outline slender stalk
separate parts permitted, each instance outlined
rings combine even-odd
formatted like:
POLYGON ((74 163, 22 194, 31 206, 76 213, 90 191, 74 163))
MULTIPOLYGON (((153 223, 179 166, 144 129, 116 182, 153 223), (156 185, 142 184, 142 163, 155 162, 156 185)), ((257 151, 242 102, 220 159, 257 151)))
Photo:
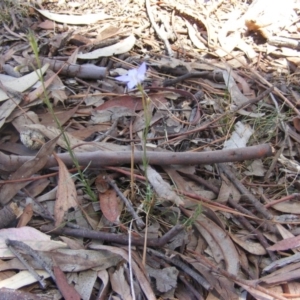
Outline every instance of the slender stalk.
POLYGON ((142 102, 144 113, 145 123, 145 127, 143 131, 142 139, 143 147, 143 158, 142 158, 146 181, 146 193, 145 197, 144 206, 146 214, 146 224, 145 233, 144 246, 143 257, 142 261, 144 266, 146 265, 146 260, 147 238, 148 228, 149 214, 151 210, 151 208, 154 202, 153 193, 150 185, 149 182, 147 174, 147 170, 149 162, 147 156, 147 137, 149 130, 151 119, 150 102, 141 84, 138 84, 137 87, 141 93, 142 95, 142 102))
MULTIPOLYGON (((77 172, 79 176, 80 181, 82 182, 87 193, 92 199, 93 201, 97 201, 96 195, 95 195, 85 177, 82 171, 78 161, 75 156, 73 151, 69 140, 59 120, 56 116, 46 90, 43 74, 41 72, 38 75, 42 84, 43 88, 43 92, 44 102, 46 105, 56 124, 61 133, 66 144, 67 151, 68 151, 71 158, 77 170, 77 172)), ((30 32, 28 36, 28 39, 35 56, 37 63, 38 68, 41 69, 41 62, 39 58, 39 54, 37 42, 32 32, 30 32)))

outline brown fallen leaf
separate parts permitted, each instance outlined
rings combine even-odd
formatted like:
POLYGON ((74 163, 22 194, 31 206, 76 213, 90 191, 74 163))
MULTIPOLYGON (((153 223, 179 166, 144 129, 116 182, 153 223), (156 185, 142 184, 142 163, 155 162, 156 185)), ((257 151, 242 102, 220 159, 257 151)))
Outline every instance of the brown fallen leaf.
POLYGON ((109 189, 103 193, 100 193, 99 196, 100 207, 103 214, 110 222, 115 223, 119 223, 119 218, 121 214, 123 206, 121 201, 120 200, 117 196, 116 192, 112 189, 109 189))
POLYGON ((30 202, 25 208, 22 214, 19 219, 19 221, 17 225, 17 228, 21 227, 26 226, 31 219, 33 215, 33 210, 32 205, 30 202))
POLYGON ((69 284, 65 275, 62 271, 58 266, 53 266, 53 271, 55 275, 56 279, 56 283, 58 288, 61 293, 66 300, 80 300, 81 298, 77 291, 75 289, 71 284, 69 284))
MULTIPOLYGON (((59 121, 61 125, 63 125, 68 121, 69 121, 71 117, 73 117, 76 112, 78 108, 78 106, 75 106, 74 108, 67 110, 62 109, 60 108, 59 110, 55 110, 55 115, 59 121)), ((49 112, 44 114, 39 114, 40 121, 40 125, 41 124, 45 126, 50 126, 57 127, 57 125, 54 120, 52 115, 49 112)))
POLYGON ((77 192, 74 183, 68 170, 62 160, 55 154, 54 155, 59 166, 59 176, 58 187, 54 211, 55 222, 55 226, 59 226, 63 222, 65 213, 71 208, 76 208, 78 205, 76 197, 77 197, 77 192))
POLYGON ((278 242, 271 246, 267 248, 267 250, 274 251, 280 251, 287 250, 298 247, 300 246, 300 236, 296 236, 296 237, 287 238, 278 242))

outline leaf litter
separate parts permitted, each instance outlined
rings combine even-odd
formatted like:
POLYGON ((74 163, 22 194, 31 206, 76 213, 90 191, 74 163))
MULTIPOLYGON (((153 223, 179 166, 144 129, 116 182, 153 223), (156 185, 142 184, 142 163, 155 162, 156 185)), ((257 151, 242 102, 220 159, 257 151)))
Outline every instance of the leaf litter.
POLYGON ((0 153, 1 186, 0 201, 0 290, 2 295, 36 299, 195 299, 300 299, 299 270, 299 140, 299 22, 300 6, 297 0, 275 1, 271 4, 266 0, 240 1, 140 1, 124 1, 32 2, 32 6, 13 0, 4 0, 0 5, 1 34, 0 115, 1 132, 0 153), (44 102, 45 89, 88 184, 97 195, 98 201, 92 201, 67 151, 67 145, 44 102), (30 27, 39 47, 40 71, 27 36, 30 27), (44 83, 39 82, 43 72, 44 83), (46 287, 47 296, 41 287, 46 287))

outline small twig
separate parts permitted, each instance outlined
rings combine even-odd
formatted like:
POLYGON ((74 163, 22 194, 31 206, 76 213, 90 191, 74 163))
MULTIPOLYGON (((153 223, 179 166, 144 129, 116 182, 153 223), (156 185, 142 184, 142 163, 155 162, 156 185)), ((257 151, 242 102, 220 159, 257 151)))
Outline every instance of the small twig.
MULTIPOLYGON (((30 265, 19 252, 19 251, 16 250, 15 247, 20 248, 24 250, 23 247, 19 247, 21 246, 15 243, 19 241, 14 241, 7 239, 5 241, 7 246, 9 249, 20 261, 27 269, 32 275, 40 284, 41 288, 44 289, 46 288, 46 284, 43 277, 38 274, 30 265)), ((30 249, 33 251, 31 248, 30 249)))
POLYGON ((52 271, 52 269, 40 254, 36 251, 26 244, 20 241, 16 240, 11 240, 7 239, 6 242, 7 245, 16 248, 18 248, 25 252, 29 255, 34 258, 34 259, 44 270, 48 272, 52 279, 56 282, 56 279, 54 274, 52 271))
POLYGON ((163 81, 163 86, 165 87, 173 85, 185 80, 192 78, 195 78, 207 76, 212 73, 209 71, 204 71, 200 72, 190 72, 183 75, 175 78, 173 79, 167 79, 163 81))
POLYGON ((229 169, 225 164, 218 164, 218 165, 220 169, 228 178, 240 192, 252 205, 256 208, 257 212, 261 213, 263 216, 269 220, 273 219, 273 216, 256 197, 249 192, 246 188, 235 176, 229 169))
MULTIPOLYGON (((134 178, 135 180, 134 173, 134 155, 135 147, 134 142, 130 142, 131 151, 132 155, 131 154, 130 169, 130 180, 131 196, 131 200, 134 201, 135 199, 135 185, 134 178)), ((130 133, 130 139, 134 138, 133 137, 132 126, 133 128, 133 120, 131 120, 130 125, 130 129, 129 127, 130 133)))
MULTIPOLYGON (((272 261, 278 260, 277 259, 273 251, 270 251, 266 249, 270 246, 265 238, 261 232, 253 226, 252 225, 245 217, 241 216, 236 216, 236 217, 241 224, 249 231, 254 233, 259 241, 260 241, 261 245, 265 248, 269 255, 272 261)), ((230 199, 229 198, 229 203, 232 207, 236 208, 236 202, 230 199)))
POLYGON ((293 194, 286 196, 285 196, 281 198, 268 203, 264 205, 267 208, 271 207, 279 203, 285 202, 293 200, 296 200, 298 203, 300 199, 300 194, 298 193, 293 193, 293 194))
POLYGON ((98 138, 97 136, 93 142, 99 142, 103 140, 110 135, 117 126, 118 122, 118 119, 116 119, 111 126, 107 132, 106 132, 101 135, 99 135, 98 138))
POLYGON ((132 258, 131 245, 132 227, 133 221, 131 220, 128 232, 128 262, 129 266, 130 280, 130 284, 132 299, 134 300, 136 299, 135 294, 133 279, 132 264, 132 258))
POLYGON ((104 93, 109 93, 111 92, 107 90, 99 87, 95 85, 89 83, 85 81, 80 79, 81 78, 75 77, 74 79, 79 82, 83 84, 89 88, 94 88, 92 89, 98 90, 104 93))
POLYGON ((274 86, 271 86, 259 95, 256 97, 252 99, 249 99, 247 102, 243 103, 234 109, 234 111, 237 111, 241 109, 245 108, 250 105, 254 104, 258 102, 268 95, 274 90, 274 86))
POLYGON ((106 182, 114 189, 120 198, 124 203, 125 204, 127 209, 132 216, 133 218, 136 222, 137 226, 141 229, 145 227, 145 223, 142 220, 138 215, 134 209, 130 201, 125 197, 116 184, 115 181, 110 179, 111 178, 106 178, 106 182))
POLYGON ((250 67, 243 62, 237 57, 231 53, 230 53, 225 50, 227 53, 229 55, 240 63, 242 64, 242 66, 246 68, 251 72, 258 78, 260 82, 274 88, 274 93, 278 95, 284 102, 287 106, 291 108, 298 116, 300 116, 300 112, 296 106, 287 98, 286 98, 280 90, 268 81, 261 75, 260 76, 259 72, 250 67))
POLYGON ((163 41, 166 48, 166 50, 169 56, 171 57, 173 56, 173 52, 170 45, 165 32, 162 32, 162 31, 158 26, 155 21, 152 13, 150 4, 150 0, 145 0, 146 8, 149 19, 151 24, 159 38, 163 41))
POLYGON ((179 170, 177 170, 178 173, 192 180, 197 182, 206 187, 216 194, 217 196, 219 193, 219 188, 212 183, 207 180, 204 179, 196 175, 183 172, 179 170))
POLYGON ((188 281, 185 277, 184 275, 180 275, 179 278, 184 284, 186 286, 187 290, 188 290, 193 294, 196 299, 200 300, 204 300, 204 299, 197 289, 193 286, 192 282, 188 281))
POLYGON ((211 290, 211 286, 209 282, 199 274, 182 261, 175 257, 169 257, 166 255, 158 251, 151 249, 147 249, 147 252, 156 256, 162 258, 168 262, 171 263, 182 270, 183 270, 183 272, 187 274, 193 278, 195 280, 202 286, 207 290, 211 290))
MULTIPOLYGON (((54 234, 74 236, 75 237, 80 237, 93 239, 98 240, 107 241, 124 245, 128 245, 128 235, 110 233, 85 229, 58 228, 51 225, 43 225, 40 229, 44 232, 50 232, 54 234)), ((152 238, 147 240, 147 245, 150 247, 154 247, 158 248, 162 247, 166 244, 180 232, 184 227, 181 225, 176 225, 164 235, 160 238, 152 238)), ((131 244, 135 246, 144 246, 144 237, 139 238, 139 237, 132 236, 131 244)))
POLYGON ((287 300, 287 298, 280 296, 277 292, 276 294, 273 292, 255 283, 255 281, 242 279, 239 275, 239 277, 232 274, 223 269, 220 268, 216 266, 210 261, 207 258, 200 254, 190 250, 188 251, 193 254, 195 259, 212 273, 219 274, 220 274, 226 278, 230 279, 238 285, 243 285, 259 291, 266 294, 267 295, 273 297, 273 299, 280 300, 287 300))

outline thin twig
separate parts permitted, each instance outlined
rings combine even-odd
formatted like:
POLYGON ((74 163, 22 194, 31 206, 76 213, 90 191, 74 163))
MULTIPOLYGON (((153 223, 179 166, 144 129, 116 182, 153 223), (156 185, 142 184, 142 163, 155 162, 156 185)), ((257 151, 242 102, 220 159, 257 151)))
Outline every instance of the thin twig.
POLYGON ((131 245, 132 227, 133 221, 131 220, 128 232, 128 260, 129 266, 130 280, 130 284, 132 299, 134 300, 136 299, 135 294, 133 279, 132 264, 132 258, 131 245))
POLYGON ((147 252, 156 256, 162 258, 167 261, 171 263, 182 270, 183 270, 183 272, 187 274, 193 278, 195 280, 202 286, 207 290, 211 290, 211 286, 209 282, 199 274, 182 261, 175 257, 169 257, 166 255, 158 251, 151 249, 147 249, 147 252))
MULTIPOLYGON (((107 241, 124 245, 128 245, 128 235, 110 233, 80 228, 81 229, 61 228, 57 228, 51 225, 44 225, 39 229, 44 232, 50 232, 54 234, 74 236, 75 237, 80 237, 93 239, 98 240, 107 241)), ((162 247, 166 244, 173 238, 181 231, 185 228, 181 225, 176 225, 170 230, 160 238, 152 238, 147 240, 147 245, 150 247, 158 248, 162 247)), ((144 246, 144 237, 138 237, 132 236, 131 244, 135 246, 144 246)))
POLYGON ((101 135, 99 135, 98 138, 97 136, 93 142, 99 142, 103 140, 110 135, 117 126, 118 122, 118 119, 116 119, 111 126, 107 132, 106 132, 101 135))
POLYGON ((14 254, 27 269, 32 275, 39 283, 42 289, 44 289, 46 288, 46 284, 43 277, 38 274, 23 257, 19 252, 19 251, 14 248, 16 247, 21 248, 15 245, 17 244, 13 243, 14 241, 7 239, 5 242, 10 251, 14 254))
POLYGON ((106 178, 106 182, 114 189, 120 198, 124 203, 125 204, 127 209, 132 216, 134 220, 135 220, 138 227, 139 228, 141 229, 145 227, 145 223, 142 220, 138 215, 134 209, 130 201, 125 197, 116 184, 115 181, 110 179, 111 178, 106 178))
POLYGON ((198 72, 190 72, 180 76, 173 79, 167 79, 163 81, 163 86, 165 87, 173 85, 188 79, 202 77, 204 77, 212 73, 209 71, 200 71, 198 72))
POLYGON ((218 274, 220 274, 226 278, 230 279, 236 283, 238 285, 243 285, 259 291, 266 294, 267 295, 273 297, 273 299, 280 300, 287 300, 287 298, 283 297, 277 293, 276 294, 270 290, 259 285, 254 282, 256 281, 249 280, 245 280, 228 272, 227 271, 216 266, 210 261, 202 255, 193 251, 189 250, 190 253, 193 253, 194 256, 197 261, 213 273, 218 274))
POLYGON ((34 250, 29 246, 23 242, 21 241, 15 240, 11 240, 7 239, 5 243, 13 247, 16 247, 24 251, 29 255, 34 258, 34 259, 51 277, 54 281, 55 283, 56 281, 56 279, 54 274, 52 271, 52 267, 48 265, 48 264, 45 260, 38 252, 34 250))
MULTIPOLYGON (((230 197, 228 200, 228 203, 238 211, 244 214, 246 216, 239 215, 243 217, 248 216, 253 217, 250 219, 254 221, 252 222, 256 222, 260 227, 262 225, 263 221, 259 220, 261 219, 256 218, 256 215, 252 213, 252 212, 245 208, 241 205, 232 199, 230 197)), ((273 232, 277 232, 276 226, 271 223, 268 223, 267 228, 267 230, 273 232)), ((239 216, 238 214, 237 216, 239 216)))
POLYGON ((219 168, 223 172, 246 199, 256 208, 257 212, 262 214, 263 216, 269 220, 273 219, 273 216, 256 197, 249 192, 246 188, 235 176, 229 169, 225 164, 218 164, 219 168))
MULTIPOLYGON (((245 217, 241 216, 236 216, 236 217, 241 224, 248 230, 253 233, 256 234, 257 239, 260 241, 261 245, 265 248, 269 255, 272 261, 278 260, 274 253, 273 251, 270 251, 266 249, 270 246, 265 238, 261 232, 253 226, 252 225, 245 217)), ((236 208, 236 202, 230 199, 229 198, 229 203, 232 207, 236 208)))
POLYGON ((234 111, 237 111, 241 109, 245 108, 250 105, 254 104, 258 102, 268 95, 274 90, 274 86, 271 86, 259 95, 256 97, 252 99, 249 99, 247 102, 243 103, 234 109, 234 111))
POLYGON ((145 0, 146 8, 149 19, 151 24, 159 38, 163 41, 166 48, 166 50, 169 56, 171 57, 173 56, 173 52, 170 45, 165 32, 162 32, 162 31, 158 26, 155 21, 152 13, 150 4, 150 0, 145 0))

